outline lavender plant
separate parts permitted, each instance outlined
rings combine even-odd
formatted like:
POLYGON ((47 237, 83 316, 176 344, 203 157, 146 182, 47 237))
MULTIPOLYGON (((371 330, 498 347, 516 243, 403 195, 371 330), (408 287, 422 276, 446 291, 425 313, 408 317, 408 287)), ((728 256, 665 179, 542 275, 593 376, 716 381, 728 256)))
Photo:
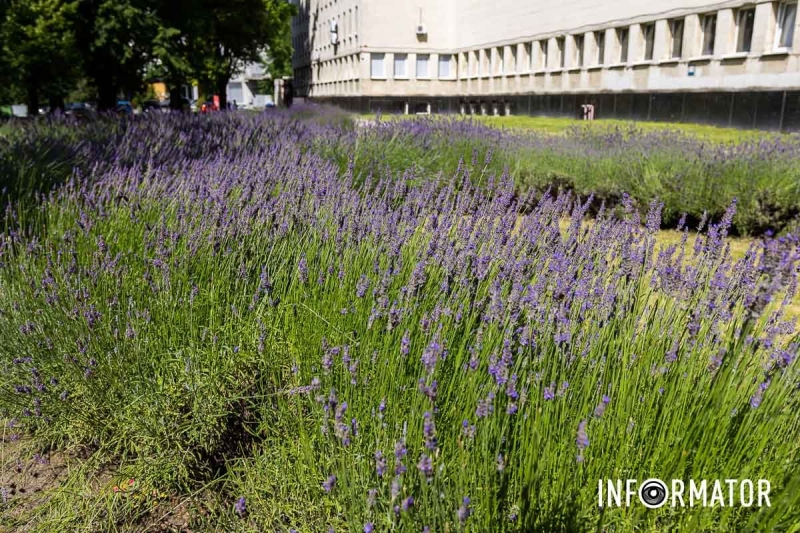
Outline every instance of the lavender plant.
MULTIPOLYGON (((656 243, 664 205, 654 200, 642 219, 632 197, 622 194, 618 214, 599 206, 592 224, 584 223, 596 200, 517 188, 512 177, 466 160, 450 173, 432 175, 419 168, 361 183, 355 165, 342 169, 314 148, 331 140, 331 126, 276 117, 169 118, 130 127, 108 158, 47 197, 29 220, 8 212, 0 246, 0 408, 13 419, 12 430, 54 447, 83 445, 149 485, 189 494, 213 482, 221 499, 214 518, 227 531, 389 531, 788 530, 800 520, 798 338, 785 310, 797 291, 798 239, 790 236, 757 240, 742 259, 733 259, 726 241, 739 204, 731 203, 719 219, 704 220, 696 234, 681 219, 682 243, 666 247, 656 243), (764 478, 772 482, 771 508, 661 509, 597 507, 598 479, 764 478), (191 140, 214 140, 217 145, 193 146, 191 140)), ((78 527, 50 514, 40 529, 78 527)), ((108 522, 83 524, 101 530, 108 522)))

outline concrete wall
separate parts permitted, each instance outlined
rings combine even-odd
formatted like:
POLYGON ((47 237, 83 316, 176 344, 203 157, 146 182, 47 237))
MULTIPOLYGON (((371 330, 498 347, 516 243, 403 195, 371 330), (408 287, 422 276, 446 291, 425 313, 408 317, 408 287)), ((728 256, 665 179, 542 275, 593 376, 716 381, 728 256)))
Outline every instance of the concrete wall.
POLYGON ((409 52, 413 51, 424 52, 453 51, 458 45, 458 32, 465 32, 469 29, 459 27, 458 8, 459 0, 368 0, 363 2, 364 38, 362 43, 365 50, 379 49, 388 51, 409 52), (427 33, 423 35, 417 35, 416 30, 420 22, 425 26, 427 33))
POLYGON ((800 88, 800 17, 795 22, 794 42, 789 50, 775 50, 776 2, 746 2, 739 0, 711 4, 706 0, 665 0, 657 4, 640 0, 533 2, 526 0, 400 0, 296 0, 302 6, 294 27, 296 42, 304 40, 295 56, 295 76, 299 93, 314 96, 470 96, 516 94, 572 94, 594 92, 638 92, 783 90, 800 88), (752 43, 749 52, 737 52, 737 10, 755 7, 752 43), (703 18, 707 13, 716 15, 715 49, 712 55, 703 55, 703 18), (684 21, 680 56, 673 57, 672 20, 684 21), (441 80, 436 73, 439 56, 452 55, 451 75, 441 80), (429 55, 431 72, 423 78, 415 74, 416 55, 429 55), (406 74, 400 78, 392 75, 395 54, 407 55, 406 74), (645 58, 645 28, 653 24, 653 58, 645 58), (369 64, 380 53, 385 61, 382 75, 373 75, 369 64), (331 45, 329 24, 332 19, 339 20, 339 44, 331 45), (628 33, 624 52, 619 41, 620 30, 628 33), (417 35, 416 28, 420 21, 427 27, 425 35, 417 35), (600 36, 604 36, 603 54, 600 58, 600 36))

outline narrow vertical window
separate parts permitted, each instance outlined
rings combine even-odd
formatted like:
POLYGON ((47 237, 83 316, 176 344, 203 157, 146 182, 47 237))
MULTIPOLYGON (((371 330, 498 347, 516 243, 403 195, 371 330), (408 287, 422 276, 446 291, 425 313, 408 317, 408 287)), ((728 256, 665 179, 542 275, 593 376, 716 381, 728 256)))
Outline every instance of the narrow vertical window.
POLYGON ((525 57, 527 62, 528 70, 534 70, 532 50, 533 50, 531 43, 525 43, 524 46, 525 53, 525 57))
POLYGON ((682 51, 684 27, 684 19, 675 19, 670 22, 671 52, 671 58, 677 59, 682 57, 682 51))
POLYGON ((709 56, 714 55, 715 51, 715 39, 717 18, 716 14, 709 14, 702 17, 701 25, 703 37, 703 41, 702 54, 709 56))
POLYGON ((737 41, 736 52, 750 52, 752 41, 754 25, 755 9, 751 8, 747 9, 740 9, 737 13, 736 21, 737 29, 737 41))
POLYGON ((655 24, 651 23, 642 26, 642 31, 644 43, 644 60, 649 61, 653 59, 654 48, 655 34, 655 24))
POLYGON ((496 50, 497 54, 498 64, 495 66, 497 67, 495 73, 498 74, 502 74, 505 72, 504 55, 504 48, 499 46, 496 50))
POLYGON ((583 34, 574 36, 574 42, 576 50, 577 66, 582 68, 584 65, 584 43, 585 39, 583 34))
POLYGON ((557 51, 559 59, 559 65, 561 69, 565 68, 565 37, 559 37, 556 39, 557 51))
POLYGON ((628 28, 618 28, 616 31, 619 48, 620 52, 619 57, 619 63, 627 63, 628 59, 628 42, 629 32, 628 28))
POLYGON ((780 2, 777 7, 776 27, 775 36, 775 48, 783 50, 788 50, 792 48, 796 23, 798 2, 780 2))
POLYGON ((595 36, 597 47, 597 65, 603 65, 605 58, 605 31, 599 31, 595 32, 595 36))
POLYGON ((541 55, 540 53, 541 61, 541 69, 548 69, 548 41, 543 39, 540 43, 540 47, 541 55))

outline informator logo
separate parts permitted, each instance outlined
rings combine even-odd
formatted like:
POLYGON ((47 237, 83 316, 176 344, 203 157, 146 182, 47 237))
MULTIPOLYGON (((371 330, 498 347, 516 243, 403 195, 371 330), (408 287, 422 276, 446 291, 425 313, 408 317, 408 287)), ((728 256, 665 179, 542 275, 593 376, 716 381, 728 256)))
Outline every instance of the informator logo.
POLYGON ((600 507, 629 507, 633 505, 641 505, 650 509, 657 509, 665 506, 674 507, 771 507, 769 496, 771 488, 769 480, 761 479, 756 480, 746 479, 687 480, 675 479, 665 481, 654 477, 641 481, 634 479, 602 479, 598 481, 598 502, 600 507))

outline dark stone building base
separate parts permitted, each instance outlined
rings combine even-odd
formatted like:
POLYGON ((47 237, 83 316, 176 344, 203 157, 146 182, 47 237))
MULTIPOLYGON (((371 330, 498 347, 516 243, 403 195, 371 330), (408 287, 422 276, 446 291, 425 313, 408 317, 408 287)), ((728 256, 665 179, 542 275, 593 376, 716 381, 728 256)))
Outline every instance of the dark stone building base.
POLYGON ((513 115, 581 117, 581 104, 594 104, 596 119, 608 118, 673 122, 687 122, 722 126, 782 131, 800 131, 800 90, 784 91, 639 93, 563 94, 496 95, 483 97, 336 97, 312 98, 315 102, 332 104, 352 112, 393 114, 404 112, 407 102, 409 113, 427 112, 428 106, 433 114, 459 114, 464 109, 469 115, 471 106, 478 115, 483 105, 488 115, 509 113, 513 115))

